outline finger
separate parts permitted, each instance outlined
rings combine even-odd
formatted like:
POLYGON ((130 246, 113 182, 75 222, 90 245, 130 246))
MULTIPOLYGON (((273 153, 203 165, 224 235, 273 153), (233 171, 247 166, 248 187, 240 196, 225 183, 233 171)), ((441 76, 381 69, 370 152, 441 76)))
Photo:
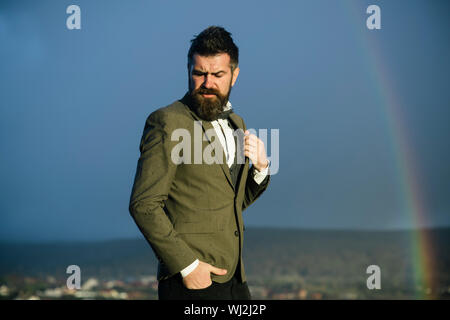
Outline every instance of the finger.
POLYGON ((257 158, 254 154, 255 153, 248 152, 250 151, 246 151, 245 150, 244 155, 254 162, 257 158))
POLYGON ((244 140, 256 140, 259 138, 255 135, 253 134, 249 134, 245 136, 244 135, 244 140))
POLYGON ((226 271, 228 270, 219 268, 213 266, 212 265, 210 269, 211 273, 213 273, 217 275, 224 275, 228 272, 226 271))
POLYGON ((250 145, 255 147, 257 146, 257 142, 252 140, 249 140, 245 141, 244 145, 250 145))
POLYGON ((257 154, 257 150, 259 150, 255 147, 251 146, 245 146, 244 148, 244 152, 247 151, 251 153, 257 154))
POLYGON ((257 148, 257 145, 253 143, 249 142, 245 144, 244 143, 244 148, 247 147, 257 148))
POLYGON ((257 151, 257 148, 253 146, 245 146, 244 148, 244 152, 247 151, 251 153, 255 153, 256 155, 257 151))
POLYGON ((248 135, 250 136, 245 136, 244 138, 244 142, 258 143, 258 139, 259 140, 256 136, 252 135, 248 135))
POLYGON ((257 149, 258 150, 256 147, 252 146, 244 146, 244 151, 248 151, 252 152, 257 153, 257 149))

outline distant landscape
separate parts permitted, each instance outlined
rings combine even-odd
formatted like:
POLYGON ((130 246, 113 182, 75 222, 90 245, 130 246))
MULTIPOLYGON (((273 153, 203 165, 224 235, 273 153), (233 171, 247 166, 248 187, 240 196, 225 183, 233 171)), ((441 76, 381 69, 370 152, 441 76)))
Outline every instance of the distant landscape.
MULTIPOLYGON (((249 286, 254 299, 446 299, 450 299, 450 228, 440 228, 423 230, 432 244, 434 267, 432 283, 423 285, 414 281, 414 271, 412 245, 413 231, 346 231, 258 228, 247 227, 245 233, 244 259, 249 286), (369 274, 365 272, 369 265, 378 265, 381 271, 381 289, 368 290, 366 283, 369 274)), ((156 278, 157 262, 148 244, 143 238, 135 239, 123 239, 95 242, 21 243, 0 243, 0 299, 157 299, 157 285, 156 278), (78 265, 81 270, 81 290, 67 289, 65 280, 71 275, 66 273, 68 265, 78 265)))

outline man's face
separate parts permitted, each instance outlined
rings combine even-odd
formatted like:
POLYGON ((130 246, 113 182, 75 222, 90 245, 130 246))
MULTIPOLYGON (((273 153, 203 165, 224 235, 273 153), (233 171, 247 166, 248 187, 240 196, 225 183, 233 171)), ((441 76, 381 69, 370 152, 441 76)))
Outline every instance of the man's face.
POLYGON ((194 54, 191 67, 189 71, 189 91, 192 99, 193 105, 200 117, 206 120, 214 120, 223 109, 228 100, 231 88, 235 83, 240 70, 237 66, 232 74, 230 63, 230 56, 225 53, 212 56, 202 56, 194 54))

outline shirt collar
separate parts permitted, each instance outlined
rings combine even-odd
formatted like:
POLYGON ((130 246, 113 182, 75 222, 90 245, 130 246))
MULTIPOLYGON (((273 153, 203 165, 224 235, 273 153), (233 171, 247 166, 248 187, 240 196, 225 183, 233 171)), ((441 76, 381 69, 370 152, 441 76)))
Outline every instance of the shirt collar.
POLYGON ((232 109, 232 104, 228 101, 226 105, 224 106, 223 111, 226 111, 232 109))

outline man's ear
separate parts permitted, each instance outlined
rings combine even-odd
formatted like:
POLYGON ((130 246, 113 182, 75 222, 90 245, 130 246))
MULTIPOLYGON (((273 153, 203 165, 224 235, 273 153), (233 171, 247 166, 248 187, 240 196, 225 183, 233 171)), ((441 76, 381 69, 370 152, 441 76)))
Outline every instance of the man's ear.
POLYGON ((233 72, 232 79, 232 84, 231 84, 233 87, 235 83, 239 74, 240 69, 238 68, 240 67, 236 67, 233 72))

